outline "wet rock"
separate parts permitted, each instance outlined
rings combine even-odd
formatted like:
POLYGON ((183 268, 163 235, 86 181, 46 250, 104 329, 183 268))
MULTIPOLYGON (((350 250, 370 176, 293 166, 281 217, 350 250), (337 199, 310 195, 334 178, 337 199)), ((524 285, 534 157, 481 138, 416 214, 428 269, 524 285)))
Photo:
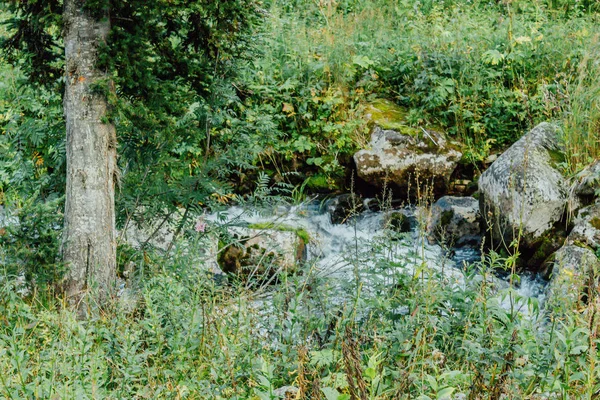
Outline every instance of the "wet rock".
POLYGON ((261 228, 231 227, 227 245, 221 251, 218 258, 219 265, 224 272, 237 275, 243 279, 255 278, 258 282, 270 278, 280 270, 294 270, 297 263, 305 258, 308 238, 304 231, 285 226, 276 226, 268 228, 261 228))
POLYGON ((401 193, 394 193, 395 197, 401 197, 411 190, 414 197, 416 191, 416 186, 432 185, 435 193, 440 194, 446 192, 450 178, 462 154, 451 146, 442 134, 433 130, 429 131, 406 127, 402 131, 392 130, 386 130, 376 126, 373 131, 370 144, 371 148, 359 151, 354 156, 358 176, 368 183, 381 189, 386 186, 399 189, 401 193))
POLYGON ((582 203, 587 205, 591 203, 600 196, 600 160, 597 160, 579 173, 575 178, 573 189, 573 194, 577 196, 582 203))
POLYGON ((351 193, 338 196, 327 201, 325 205, 325 209, 329 213, 332 224, 342 224, 349 220, 351 217, 356 215, 363 211, 365 207, 363 200, 358 195, 351 193))
MULTIPOLYGON (((557 128, 553 125, 543 122, 526 134, 497 159, 482 175, 479 180, 480 200, 480 208, 485 221, 485 229, 491 226, 488 244, 497 249, 510 244, 520 231, 520 243, 522 254, 534 254, 546 237, 553 235, 553 231, 563 215, 568 197, 568 186, 565 179, 556 168, 556 163, 564 158, 558 143, 557 128)), ((548 249, 546 257, 557 249, 548 249)))
POLYGON ((555 253, 552 272, 548 290, 547 307, 552 310, 562 310, 562 312, 570 312, 575 310, 586 301, 589 290, 597 290, 598 273, 600 272, 600 261, 596 255, 590 248, 573 245, 565 245, 555 253))
POLYGON ((390 230, 397 233, 406 233, 410 232, 417 227, 417 221, 415 216, 405 210, 395 210, 386 215, 384 223, 385 227, 390 230))
POLYGON ((434 203, 431 210, 431 217, 428 226, 428 232, 431 238, 439 242, 443 242, 455 246, 476 245, 480 242, 481 236, 481 228, 479 206, 479 201, 472 197, 466 197, 444 196, 434 203))
POLYGON ((574 226, 567 239, 567 244, 588 246, 595 251, 600 250, 600 204, 597 204, 588 206, 579 210, 577 216, 574 221, 574 226))

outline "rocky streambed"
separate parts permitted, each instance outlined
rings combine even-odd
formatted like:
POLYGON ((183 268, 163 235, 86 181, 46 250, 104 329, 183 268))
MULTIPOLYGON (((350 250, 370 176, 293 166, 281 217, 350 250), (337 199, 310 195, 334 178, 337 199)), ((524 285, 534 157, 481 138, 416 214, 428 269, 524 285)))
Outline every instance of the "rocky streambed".
MULTIPOLYGON (((340 205, 336 198, 327 202, 313 202, 291 207, 279 207, 273 210, 250 210, 246 208, 236 207, 206 217, 208 223, 224 226, 241 240, 230 245, 258 250, 255 258, 249 257, 240 260, 240 269, 228 273, 250 275, 255 279, 264 276, 263 283, 268 282, 273 273, 292 268, 295 263, 304 263, 304 270, 325 280, 328 285, 339 288, 340 294, 346 286, 359 283, 364 293, 372 293, 396 286, 399 273, 416 279, 444 279, 448 285, 459 287, 465 283, 465 269, 479 268, 476 264, 481 261, 481 254, 474 241, 463 242, 457 247, 439 246, 433 238, 433 231, 427 231, 426 220, 431 215, 427 209, 412 207, 383 211, 366 209, 341 221, 337 221, 335 205, 340 205), (277 270, 270 273, 258 267, 259 262, 277 270), (399 219, 407 223, 398 223, 399 219), (248 269, 244 270, 244 261, 248 269)), ((515 294, 513 299, 506 299, 506 308, 517 299, 517 308, 526 313, 527 302, 531 297, 543 299, 546 283, 534 274, 527 273, 522 276, 519 283, 514 286, 515 294)), ((499 275, 489 281, 500 290, 508 287, 510 283, 499 275)), ((218 264, 223 268, 223 248, 219 255, 208 255, 209 263, 218 264)), ((472 241, 479 234, 471 232, 472 241)), ((373 201, 367 198, 366 204, 373 201)), ((237 256, 244 252, 236 251, 237 256)))
POLYGON ((443 245, 461 245, 468 242, 475 243, 482 237, 481 247, 487 252, 493 251, 507 256, 517 255, 516 272, 528 271, 539 274, 550 281, 550 293, 564 293, 573 303, 573 308, 587 297, 585 291, 598 290, 598 277, 600 273, 600 160, 596 160, 575 177, 565 177, 562 166, 568 162, 561 140, 559 127, 549 123, 540 123, 499 156, 494 157, 483 173, 474 175, 469 183, 473 197, 444 197, 455 185, 461 155, 456 149, 460 147, 440 132, 429 129, 384 129, 374 117, 370 147, 355 154, 356 172, 363 183, 377 191, 392 190, 397 197, 410 199, 421 196, 439 199, 433 206, 433 217, 427 228, 434 241, 443 245))
MULTIPOLYGON (((600 160, 593 163, 576 177, 568 179, 561 173, 560 163, 565 161, 556 125, 544 123, 535 127, 501 155, 495 158, 484 172, 469 184, 471 195, 449 196, 460 156, 452 143, 438 132, 423 130, 422 135, 413 130, 373 128, 371 148, 358 152, 355 157, 358 177, 381 193, 392 191, 396 199, 404 197, 406 203, 425 205, 400 208, 354 194, 346 194, 324 201, 264 210, 233 207, 223 212, 202 217, 195 226, 205 229, 204 224, 219 228, 219 235, 205 235, 206 244, 201 264, 209 266, 212 271, 265 285, 277 282, 279 273, 307 265, 311 272, 325 278, 334 286, 357 282, 366 290, 380 290, 382 281, 394 286, 394 269, 414 277, 428 275, 447 280, 449 285, 462 285, 465 278, 464 270, 481 268, 485 255, 493 252, 507 258, 517 253, 517 263, 512 265, 510 273, 520 273, 520 278, 510 280, 523 307, 531 297, 539 297, 552 307, 553 297, 572 302, 567 308, 576 309, 591 290, 597 290, 600 247, 600 160)), ((501 278, 507 272, 499 270, 492 280, 498 288, 507 287, 509 283, 501 278)))

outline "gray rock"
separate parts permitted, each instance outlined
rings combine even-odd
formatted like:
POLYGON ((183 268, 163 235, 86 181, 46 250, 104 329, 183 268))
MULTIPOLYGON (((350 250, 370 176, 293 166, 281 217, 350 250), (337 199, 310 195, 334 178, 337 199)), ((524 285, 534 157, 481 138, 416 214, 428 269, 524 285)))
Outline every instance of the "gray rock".
POLYGON ((581 245, 585 245, 596 251, 600 248, 600 204, 596 204, 580 209, 574 222, 574 226, 566 240, 566 244, 581 245))
POLYGON ((431 217, 428 224, 428 232, 431 238, 438 242, 442 241, 449 244, 458 246, 471 245, 479 243, 481 236, 481 228, 479 206, 479 201, 472 197, 464 197, 444 196, 434 203, 431 210, 431 217))
MULTIPOLYGON (((558 142, 557 127, 543 122, 526 134, 499 157, 482 175, 479 181, 480 199, 480 208, 487 227, 491 227, 490 245, 495 248, 510 244, 521 229, 521 247, 533 253, 540 243, 552 231, 558 221, 562 218, 568 198, 568 186, 566 180, 554 165, 562 155, 558 142)), ((551 254, 556 248, 551 251, 546 256, 551 254)))
POLYGON ((291 399, 296 398, 297 394, 300 390, 296 387, 292 386, 284 386, 273 391, 273 395, 277 398, 291 399))
POLYGON ((280 270, 290 270, 295 268, 298 262, 304 259, 306 254, 306 238, 298 232, 285 227, 273 227, 273 229, 255 229, 243 227, 230 227, 231 241, 220 253, 218 259, 219 266, 224 272, 235 274, 244 279, 255 278, 259 280, 269 279, 280 270))
POLYGON ((575 178, 573 188, 573 193, 580 198, 580 200, 585 204, 589 204, 600 195, 600 160, 597 160, 579 173, 575 178))
POLYGON ((356 215, 363 211, 365 207, 362 199, 354 193, 348 193, 332 198, 325 203, 325 207, 330 216, 330 219, 333 224, 342 224, 346 222, 354 215, 356 215))
POLYGON ((547 308, 554 309, 561 309, 567 312, 575 310, 582 302, 590 285, 597 284, 589 279, 597 275, 600 268, 600 261, 596 255, 591 249, 574 245, 565 245, 555 253, 555 260, 548 290, 547 303, 547 308))
POLYGON ((358 176, 368 183, 377 187, 382 188, 387 185, 397 187, 404 191, 412 187, 413 195, 417 183, 421 185, 433 183, 434 191, 438 193, 445 193, 451 176, 463 154, 451 147, 443 135, 434 131, 421 131, 408 127, 405 134, 392 130, 385 130, 375 126, 371 138, 370 149, 361 150, 354 155, 358 176))

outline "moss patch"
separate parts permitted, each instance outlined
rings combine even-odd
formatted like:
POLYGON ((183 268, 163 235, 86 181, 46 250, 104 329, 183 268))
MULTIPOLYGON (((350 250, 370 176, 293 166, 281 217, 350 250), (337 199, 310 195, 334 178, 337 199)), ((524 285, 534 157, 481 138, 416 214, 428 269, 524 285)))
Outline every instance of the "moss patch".
POLYGON ((592 226, 596 229, 600 230, 600 217, 593 217, 590 222, 592 226))
POLYGON ((391 214, 388 221, 389 227, 394 231, 400 233, 406 233, 411 231, 411 226, 410 219, 405 214, 398 212, 394 212, 396 213, 391 214))
POLYGON ((550 157, 552 167, 557 168, 561 167, 559 166, 563 164, 564 164, 566 160, 566 156, 565 155, 562 151, 554 150, 548 150, 548 153, 550 157))
POLYGON ((383 129, 396 131, 403 134, 417 137, 420 133, 420 129, 409 126, 406 122, 407 110, 386 99, 377 99, 366 106, 366 112, 371 115, 371 121, 383 129))
POLYGON ((318 174, 317 175, 311 176, 306 180, 306 188, 312 191, 318 192, 323 191, 331 191, 337 189, 337 184, 331 184, 328 179, 327 176, 318 174))

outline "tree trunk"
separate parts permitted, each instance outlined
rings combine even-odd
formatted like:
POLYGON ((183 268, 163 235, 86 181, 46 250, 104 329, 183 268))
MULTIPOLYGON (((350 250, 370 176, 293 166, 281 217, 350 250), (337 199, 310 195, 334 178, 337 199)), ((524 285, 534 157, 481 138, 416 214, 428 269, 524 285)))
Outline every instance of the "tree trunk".
POLYGON ((116 134, 114 125, 107 120, 107 90, 114 90, 107 74, 97 68, 98 47, 105 42, 110 29, 109 18, 97 18, 84 8, 85 0, 64 0, 66 87, 64 101, 67 140, 66 145, 67 175, 63 257, 68 269, 65 290, 71 302, 84 312, 85 295, 91 292, 97 293, 102 300, 114 290, 116 262, 116 243, 114 197, 114 182, 116 171, 116 134))

